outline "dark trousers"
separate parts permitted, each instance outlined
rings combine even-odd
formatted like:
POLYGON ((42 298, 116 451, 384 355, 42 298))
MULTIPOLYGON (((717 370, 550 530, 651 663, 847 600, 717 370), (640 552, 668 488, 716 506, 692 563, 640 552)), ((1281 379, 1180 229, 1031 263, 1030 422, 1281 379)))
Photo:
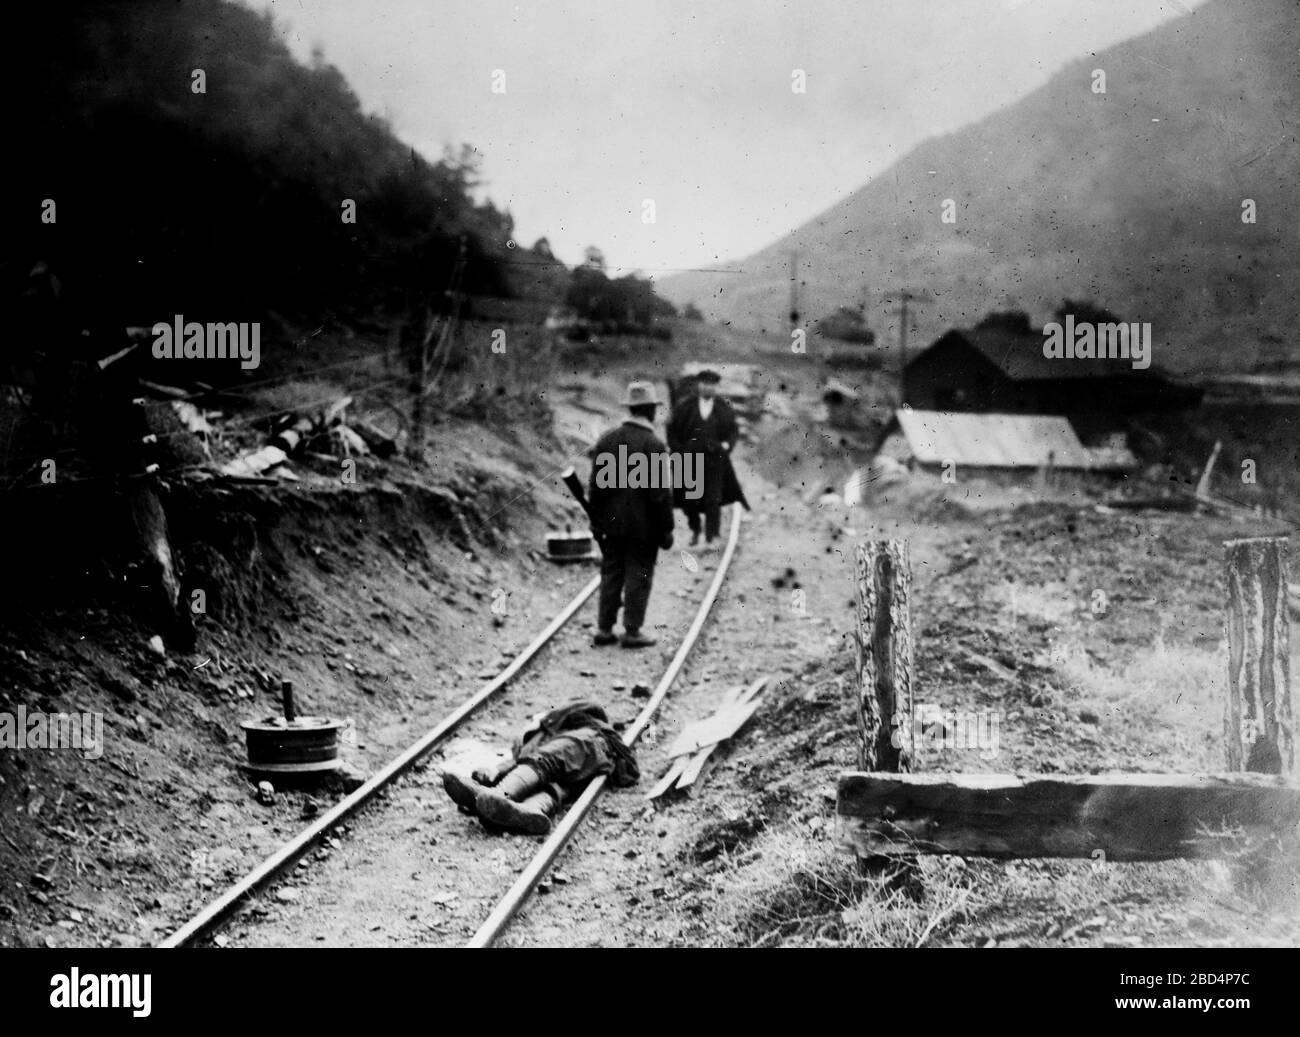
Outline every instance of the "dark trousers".
POLYGON ((611 630, 615 624, 620 606, 623 610, 623 622, 626 630, 637 631, 641 628, 649 600, 658 550, 655 544, 618 537, 607 537, 602 544, 601 582, 599 594, 598 625, 601 630, 611 630))
MULTIPOLYGON (((704 532, 707 540, 713 540, 719 537, 721 522, 721 509, 719 505, 703 508, 704 524, 704 532)), ((701 530, 701 510, 687 510, 686 515, 689 528, 693 534, 699 534, 701 530)))

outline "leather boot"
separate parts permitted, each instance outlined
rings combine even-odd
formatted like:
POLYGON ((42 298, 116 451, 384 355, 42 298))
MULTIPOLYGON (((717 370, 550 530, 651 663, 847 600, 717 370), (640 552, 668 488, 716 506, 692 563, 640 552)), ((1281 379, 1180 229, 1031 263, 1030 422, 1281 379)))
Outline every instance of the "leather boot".
POLYGON ((551 816, 558 803, 551 792, 544 790, 537 791, 519 801, 491 794, 496 790, 489 789, 477 799, 477 808, 480 818, 486 823, 507 830, 532 835, 545 835, 551 831, 551 816))
POLYGON ((452 768, 443 771, 444 788, 450 797, 461 809, 472 813, 476 812, 477 795, 488 787, 478 781, 469 771, 452 768))
POLYGON ((522 764, 509 771, 495 787, 484 789, 476 798, 476 810, 481 819, 500 828, 532 834, 544 834, 550 830, 550 812, 556 804, 540 774, 528 764, 522 764))

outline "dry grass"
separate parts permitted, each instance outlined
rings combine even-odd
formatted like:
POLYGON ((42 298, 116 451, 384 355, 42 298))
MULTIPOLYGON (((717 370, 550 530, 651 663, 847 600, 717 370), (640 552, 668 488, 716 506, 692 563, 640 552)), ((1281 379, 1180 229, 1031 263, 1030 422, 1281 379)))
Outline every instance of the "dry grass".
POLYGON ((725 857, 711 877, 720 942, 747 946, 842 945, 869 947, 921 947, 933 942, 982 902, 960 863, 943 857, 921 860, 919 881, 902 887, 885 875, 862 875, 855 860, 826 837, 815 838, 791 823, 768 831, 739 857, 725 857))
POLYGON ((1160 637, 1150 648, 1134 653, 1121 667, 1113 668, 1098 664, 1088 653, 1086 642, 1075 639, 1059 641, 1050 662, 1075 690, 1078 702, 1090 704, 1101 718, 1103 727, 1122 725, 1146 740, 1175 739, 1186 752, 1179 768, 1211 771, 1223 769, 1221 736, 1226 677, 1225 653, 1218 648, 1206 649, 1186 645, 1172 646, 1160 637))

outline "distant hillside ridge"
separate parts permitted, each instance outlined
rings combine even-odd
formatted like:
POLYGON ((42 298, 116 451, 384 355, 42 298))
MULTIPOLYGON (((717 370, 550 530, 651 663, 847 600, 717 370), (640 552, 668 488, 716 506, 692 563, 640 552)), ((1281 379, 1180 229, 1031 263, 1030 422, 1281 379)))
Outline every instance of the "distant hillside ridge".
POLYGON ((1300 60, 1300 5, 1294 0, 1213 0, 1185 16, 1067 67, 1022 100, 952 134, 923 143, 843 201, 751 257, 725 264, 743 275, 695 273, 664 279, 659 291, 678 305, 693 302, 712 320, 788 334, 790 252, 800 256, 800 308, 805 320, 867 298, 866 322, 877 332, 877 345, 898 343, 898 292, 904 288, 924 296, 909 307, 909 350, 925 346, 948 328, 971 326, 992 309, 1025 309, 1040 324, 1066 299, 1092 299, 1124 320, 1152 323, 1155 363, 1183 373, 1276 366, 1293 358, 1300 315, 1300 60), (955 225, 940 220, 946 198, 954 201, 955 225), (1105 72, 1105 94, 1092 92, 1096 68, 1105 72), (1250 202, 1256 222, 1242 222, 1250 202))

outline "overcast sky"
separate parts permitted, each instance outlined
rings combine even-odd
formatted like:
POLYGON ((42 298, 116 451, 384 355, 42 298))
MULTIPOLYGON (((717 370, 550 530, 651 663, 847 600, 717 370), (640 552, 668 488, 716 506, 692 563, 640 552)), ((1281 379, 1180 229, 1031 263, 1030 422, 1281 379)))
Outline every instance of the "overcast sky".
POLYGON ((588 244, 601 246, 612 267, 655 275, 744 257, 835 203, 921 141, 984 116, 1029 92, 1065 64, 1200 6, 1201 0, 646 0, 245 0, 251 7, 270 10, 293 52, 306 61, 315 45, 344 73, 367 110, 385 115, 402 138, 433 159, 448 145, 469 142, 482 152, 487 195, 514 215, 518 238, 527 245, 544 234, 562 260, 575 264, 588 244), (807 73, 806 94, 791 91, 796 68, 807 73), (643 200, 653 199, 655 223, 643 223, 643 200), (491 92, 496 70, 504 72, 505 93, 491 92))

